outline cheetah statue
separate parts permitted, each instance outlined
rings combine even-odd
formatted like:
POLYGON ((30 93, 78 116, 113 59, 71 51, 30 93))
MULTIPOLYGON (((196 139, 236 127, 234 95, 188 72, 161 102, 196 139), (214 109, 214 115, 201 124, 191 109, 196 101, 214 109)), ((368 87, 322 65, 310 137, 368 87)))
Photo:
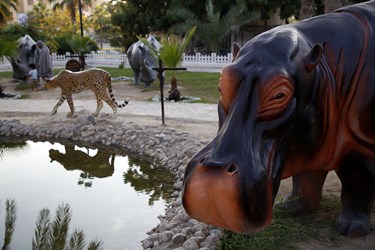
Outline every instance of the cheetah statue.
POLYGON ((117 108, 124 108, 128 103, 127 99, 123 104, 119 105, 116 101, 112 93, 111 79, 110 75, 107 71, 100 69, 94 68, 83 71, 78 72, 74 72, 67 70, 63 70, 56 76, 50 79, 46 79, 45 87, 47 90, 59 87, 61 88, 61 97, 58 102, 52 110, 52 114, 55 114, 60 106, 66 99, 70 108, 71 112, 67 115, 68 117, 73 116, 75 110, 72 95, 74 93, 78 93, 82 91, 87 89, 91 89, 94 93, 96 97, 97 103, 97 108, 93 116, 98 116, 100 111, 103 107, 102 101, 104 101, 112 108, 113 112, 113 118, 116 118, 117 112, 117 108))

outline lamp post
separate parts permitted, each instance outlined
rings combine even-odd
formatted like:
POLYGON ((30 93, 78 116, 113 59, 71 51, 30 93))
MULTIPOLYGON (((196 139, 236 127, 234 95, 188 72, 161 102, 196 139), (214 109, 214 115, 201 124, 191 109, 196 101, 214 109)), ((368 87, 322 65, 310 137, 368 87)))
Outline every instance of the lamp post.
MULTIPOLYGON (((80 25, 81 37, 83 37, 83 29, 82 12, 82 5, 81 0, 78 0, 79 11, 80 19, 80 25)), ((81 65, 81 70, 84 70, 85 62, 85 56, 83 51, 81 51, 79 57, 80 57, 81 65)))
POLYGON ((80 25, 81 37, 83 37, 83 28, 82 13, 82 5, 81 0, 78 0, 79 11, 80 19, 80 25))

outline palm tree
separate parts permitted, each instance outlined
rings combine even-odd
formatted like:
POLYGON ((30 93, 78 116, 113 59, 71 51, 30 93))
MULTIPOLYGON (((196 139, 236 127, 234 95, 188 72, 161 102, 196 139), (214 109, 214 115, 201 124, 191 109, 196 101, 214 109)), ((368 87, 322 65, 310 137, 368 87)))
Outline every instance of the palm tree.
POLYGON ((178 8, 172 9, 168 14, 179 19, 183 19, 184 21, 173 26, 170 30, 173 33, 180 33, 188 28, 186 27, 197 26, 197 37, 205 44, 207 52, 219 52, 220 45, 226 37, 233 32, 238 32, 241 25, 251 21, 254 19, 254 15, 246 6, 245 1, 239 1, 235 6, 231 7, 225 15, 222 15, 214 6, 212 0, 207 0, 206 5, 206 18, 202 20, 195 15, 191 10, 184 8, 178 8))
POLYGON ((0 3, 0 27, 6 24, 7 20, 9 20, 12 18, 12 14, 11 9, 17 11, 16 5, 17 7, 18 0, 1 0, 0 3))
MULTIPOLYGON (((25 153, 29 150, 29 145, 26 143, 28 142, 3 142, 1 146, 0 144, 0 160, 5 156, 9 154, 10 155, 20 156, 25 153)), ((1 98, 1 94, 0 92, 0 96, 1 98)))
POLYGON ((6 210, 5 227, 4 240, 4 244, 2 248, 3 250, 7 250, 10 249, 9 245, 10 245, 14 231, 15 227, 16 216, 16 212, 17 208, 15 200, 11 199, 7 199, 6 204, 6 210))
POLYGON ((109 13, 105 7, 105 4, 101 4, 103 5, 96 6, 93 13, 89 18, 89 19, 92 24, 93 22, 95 33, 96 31, 100 41, 100 47, 102 50, 103 46, 103 41, 105 36, 104 33, 106 29, 109 30, 111 21, 110 22, 111 17, 109 13))
MULTIPOLYGON (((195 25, 188 33, 184 38, 182 42, 181 42, 179 37, 175 35, 172 35, 168 37, 163 37, 161 41, 162 46, 159 51, 156 51, 154 47, 144 38, 140 38, 143 43, 145 43, 155 56, 160 60, 161 60, 166 67, 175 68, 181 65, 183 58, 183 54, 191 40, 195 32, 197 27, 195 25)), ((179 101, 181 97, 180 98, 180 93, 177 87, 177 80, 175 74, 175 70, 172 70, 171 83, 171 87, 169 93, 168 101, 169 100, 179 101)))
MULTIPOLYGON (((0 35, 0 58, 1 62, 4 58, 5 56, 9 61, 11 57, 16 56, 17 52, 18 52, 19 46, 18 40, 14 37, 10 35, 8 35, 2 34, 4 35, 0 35)), ((0 97, 2 97, 3 96, 4 88, 6 88, 1 85, 0 86, 0 97)), ((0 158, 1 156, 1 149, 0 147, 0 158)))
POLYGON ((76 27, 76 18, 77 8, 79 8, 80 2, 81 1, 82 6, 80 7, 91 6, 92 4, 92 0, 49 0, 50 3, 55 3, 53 7, 54 12, 57 9, 64 9, 65 6, 69 11, 73 27, 76 27))
POLYGON ((50 25, 52 25, 47 22, 47 18, 51 16, 52 11, 48 8, 45 2, 42 2, 38 1, 37 3, 33 5, 33 9, 28 14, 28 24, 33 27, 38 27, 38 28, 43 30, 43 32, 50 30, 50 25))
POLYGON ((10 35, 7 35, 4 34, 0 35, 0 58, 1 60, 4 56, 5 57, 9 58, 16 55, 17 54, 19 45, 18 41, 19 40, 14 37, 10 35))
MULTIPOLYGON (((72 217, 72 213, 69 204, 63 204, 65 203, 59 205, 53 221, 52 222, 49 209, 42 209, 39 214, 34 232, 34 236, 32 239, 32 250, 47 249, 60 249, 62 250, 83 249, 85 245, 85 236, 83 231, 79 229, 75 229, 69 238, 69 225, 72 217)), ((2 250, 9 250, 15 228, 17 215, 17 206, 14 199, 6 199, 6 208, 4 237, 2 250)), ((96 239, 94 239, 87 244, 87 249, 97 250, 101 250, 103 242, 96 239)))
MULTIPOLYGON (((69 238, 69 225, 71 221, 72 213, 69 204, 63 204, 65 203, 59 205, 56 211, 54 220, 52 222, 49 209, 42 209, 39 213, 36 225, 34 236, 32 240, 32 250, 45 249, 83 249, 85 245, 85 236, 82 230, 75 229, 69 238)), ((88 245, 87 249, 101 249, 102 241, 93 240, 88 245), (89 248, 93 246, 93 248, 89 248)))
POLYGON ((88 37, 82 37, 78 35, 73 35, 71 39, 67 40, 67 42, 71 48, 74 53, 79 55, 79 57, 81 65, 82 70, 84 70, 85 62, 85 58, 84 53, 86 53, 90 51, 90 46, 91 39, 88 37))

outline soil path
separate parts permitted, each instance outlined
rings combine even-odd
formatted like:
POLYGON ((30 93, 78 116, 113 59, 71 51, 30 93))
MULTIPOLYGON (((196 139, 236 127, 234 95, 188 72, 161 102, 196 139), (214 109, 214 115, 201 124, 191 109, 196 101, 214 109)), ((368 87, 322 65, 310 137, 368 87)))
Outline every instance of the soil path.
MULTIPOLYGON (((69 110, 69 106, 65 103, 59 108, 57 114, 52 116, 50 113, 60 97, 60 89, 33 92, 29 90, 19 91, 14 90, 17 84, 8 79, 0 79, 0 85, 5 86, 7 92, 15 92, 29 96, 25 99, 0 99, 0 120, 13 119, 17 119, 25 123, 46 123, 59 121, 63 122, 67 120, 76 119, 80 117, 85 117, 95 111, 96 105, 95 97, 91 91, 85 91, 73 96, 76 109, 76 116, 73 118, 66 118, 66 114, 69 110)), ((143 91, 142 86, 135 86, 127 82, 115 82, 113 85, 113 92, 117 102, 120 103, 127 98, 131 99, 127 107, 118 110, 118 115, 116 120, 112 120, 112 111, 105 103, 97 121, 103 120, 112 121, 116 123, 131 123, 144 124, 156 126, 162 126, 161 115, 161 103, 149 101, 156 95, 160 95, 158 91, 143 91)), ((218 128, 217 107, 213 104, 183 103, 165 102, 165 125, 169 128, 199 136, 203 142, 209 142, 215 135, 218 128)), ((298 245, 298 249, 375 249, 375 236, 373 231, 368 237, 352 240, 343 237, 339 237, 339 241, 333 244, 329 239, 313 240, 298 245)), ((331 197, 340 197, 341 184, 334 172, 330 172, 328 176, 323 189, 323 196, 331 197)), ((285 196, 291 190, 291 179, 282 180, 279 196, 285 196)), ((372 222, 375 225, 375 214, 373 211, 372 222)), ((166 86, 164 93, 168 93, 168 86, 166 86)), ((333 230, 333 228, 325 228, 321 230, 333 230)))

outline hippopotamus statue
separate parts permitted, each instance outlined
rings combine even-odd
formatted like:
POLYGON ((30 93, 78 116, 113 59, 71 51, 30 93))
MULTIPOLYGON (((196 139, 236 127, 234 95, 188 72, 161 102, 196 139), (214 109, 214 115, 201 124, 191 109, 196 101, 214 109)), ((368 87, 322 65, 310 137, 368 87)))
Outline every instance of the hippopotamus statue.
MULTIPOLYGON (((157 58, 152 54, 147 46, 140 40, 135 43, 128 48, 127 53, 128 60, 134 74, 134 84, 139 84, 140 81, 143 82, 145 87, 148 87, 153 81, 157 79, 158 75, 157 71, 153 70, 152 68, 158 67, 157 58)), ((146 40, 154 47, 157 52, 161 48, 161 44, 156 40, 154 36, 150 35, 146 40)))
POLYGON ((273 205, 281 180, 292 176, 293 184, 290 202, 284 206, 299 214, 310 212, 316 208, 320 202, 322 187, 329 170, 335 170, 342 184, 341 200, 342 211, 336 222, 336 228, 340 234, 350 237, 365 236, 370 230, 370 215, 375 195, 375 11, 375 0, 342 8, 332 13, 288 25, 280 26, 259 35, 248 42, 241 49, 235 45, 234 61, 223 69, 219 85, 221 96, 218 106, 219 129, 215 138, 191 159, 185 173, 182 199, 185 210, 192 218, 240 233, 245 233, 264 228, 271 222, 273 205))
POLYGON ((18 80, 25 81, 27 77, 29 70, 29 64, 31 63, 35 63, 35 57, 36 43, 29 35, 25 35, 25 36, 19 39, 19 50, 18 54, 14 57, 10 58, 11 66, 12 64, 13 74, 13 78, 18 80))

